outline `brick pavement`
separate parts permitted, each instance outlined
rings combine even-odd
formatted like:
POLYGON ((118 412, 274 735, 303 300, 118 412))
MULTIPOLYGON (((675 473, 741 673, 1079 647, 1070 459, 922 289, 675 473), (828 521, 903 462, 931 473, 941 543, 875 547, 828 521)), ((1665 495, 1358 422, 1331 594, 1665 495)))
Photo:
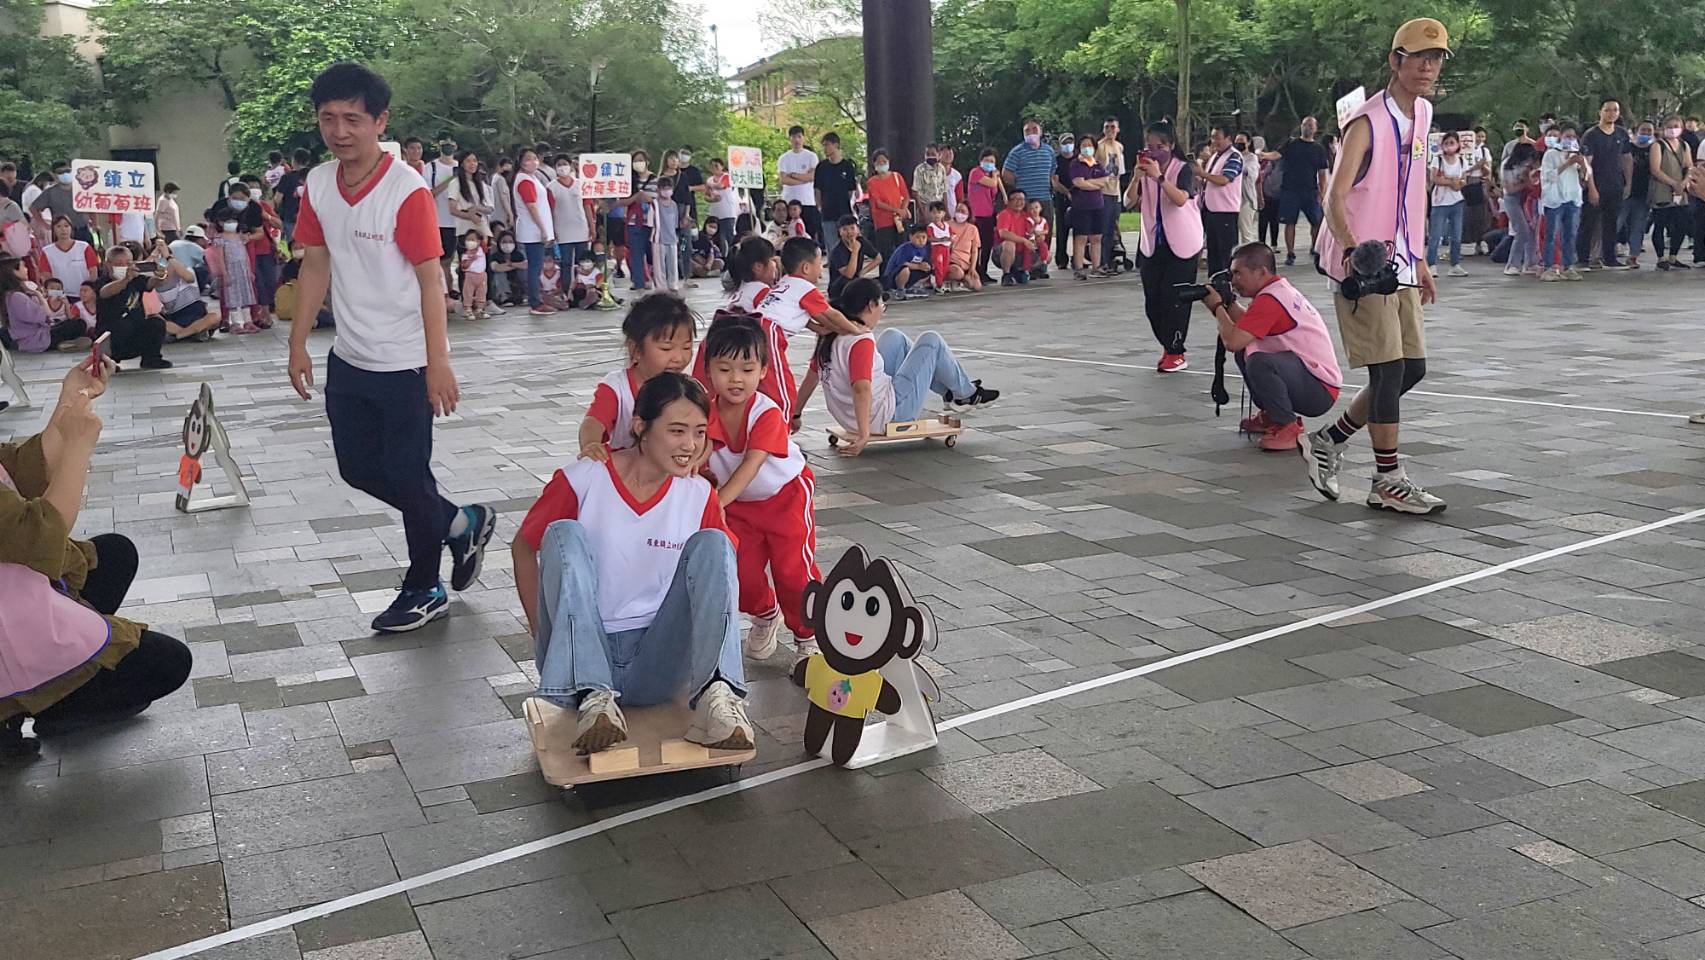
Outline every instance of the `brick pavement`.
MULTIPOLYGON (((821 770, 666 814, 201 954, 226 960, 746 958, 1497 958, 1705 958, 1705 653, 1695 629, 1705 605, 1705 537, 1692 522, 1646 533, 947 732, 938 750, 861 772, 821 770)), ((1236 436, 1234 411, 1213 420, 1203 376, 1158 377, 1135 279, 1038 287, 893 309, 891 325, 940 329, 1004 401, 975 417, 958 448, 875 449, 855 461, 828 456, 816 407, 802 436, 818 474, 823 555, 854 541, 898 561, 943 628, 932 662, 946 718, 1699 508, 1701 429, 1691 428, 1700 276, 1614 275, 1562 287, 1508 282, 1471 260, 1480 276, 1448 282, 1429 320, 1431 375, 1406 405, 1411 472, 1452 504, 1431 521, 1373 515, 1359 505, 1372 457, 1358 441, 1339 505, 1316 499, 1293 457, 1264 455, 1236 436)), ((406 638, 373 638, 365 624, 389 599, 405 559, 396 517, 337 481, 321 407, 293 399, 280 333, 172 348, 174 371, 120 376, 79 528, 128 534, 146 559, 128 612, 195 645, 193 683, 125 727, 52 743, 35 765, 0 771, 0 923, 16 956, 40 960, 136 956, 538 839, 706 786, 689 775, 560 794, 538 778, 518 709, 535 676, 503 549, 446 621, 406 638), (201 380, 212 382, 255 499, 251 508, 185 517, 172 509, 178 425, 201 380)), ((573 427, 616 352, 615 315, 453 325, 464 406, 436 431, 439 479, 458 499, 497 503, 504 543, 549 471, 574 452, 573 427)), ((746 776, 798 762, 802 699, 771 662, 752 668, 760 756, 746 776)), ((66 357, 20 359, 39 402, 66 357)), ((1195 372, 1207 368, 1211 326, 1197 314, 1195 372)), ((10 432, 33 430, 41 411, 0 413, 10 432)))

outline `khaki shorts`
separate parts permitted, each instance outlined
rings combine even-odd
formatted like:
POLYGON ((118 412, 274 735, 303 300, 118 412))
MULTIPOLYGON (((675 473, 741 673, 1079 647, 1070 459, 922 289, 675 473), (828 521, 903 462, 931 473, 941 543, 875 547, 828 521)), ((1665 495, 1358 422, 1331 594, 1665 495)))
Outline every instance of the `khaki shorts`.
POLYGON ((1420 359, 1426 356, 1421 298, 1419 289, 1404 288, 1391 295, 1364 297, 1358 301, 1350 301, 1340 293, 1334 292, 1335 311, 1350 367, 1363 368, 1373 364, 1403 359, 1420 359))

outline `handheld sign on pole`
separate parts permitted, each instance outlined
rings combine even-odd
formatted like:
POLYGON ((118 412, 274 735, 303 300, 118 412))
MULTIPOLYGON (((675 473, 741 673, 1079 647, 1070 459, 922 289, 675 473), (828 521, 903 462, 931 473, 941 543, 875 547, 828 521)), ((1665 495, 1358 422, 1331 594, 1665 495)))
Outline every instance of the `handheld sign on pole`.
POLYGON ((632 193, 631 157, 627 154, 613 153, 584 153, 579 158, 579 180, 582 197, 589 200, 625 198, 632 193))
POLYGON ((184 451, 179 464, 176 507, 180 512, 191 513, 234 506, 246 506, 250 501, 243 479, 235 461, 230 454, 228 437, 214 410, 214 400, 210 385, 203 382, 198 396, 186 416, 182 432, 184 451), (201 458, 211 448, 216 460, 234 490, 231 494, 205 499, 192 505, 191 500, 196 486, 202 479, 201 458))
POLYGON ((150 163, 108 160, 76 159, 72 165, 73 209, 79 212, 117 214, 132 213, 152 214, 156 194, 154 165, 150 163))
POLYGON ((729 145, 728 150, 728 167, 731 187, 738 189, 763 189, 765 185, 762 150, 756 147, 729 145))

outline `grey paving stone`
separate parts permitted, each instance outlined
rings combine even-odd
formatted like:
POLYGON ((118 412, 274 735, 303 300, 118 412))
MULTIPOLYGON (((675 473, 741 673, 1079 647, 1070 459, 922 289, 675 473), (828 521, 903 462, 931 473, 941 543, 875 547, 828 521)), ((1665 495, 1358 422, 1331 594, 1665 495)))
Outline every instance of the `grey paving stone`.
POLYGON ((1637 794, 1638 798, 1659 808, 1673 812, 1701 824, 1705 824, 1705 779, 1662 788, 1637 794))
POLYGON ((1424 929, 1420 934, 1464 960, 1557 960, 1564 957, 1593 958, 1597 960, 1648 960, 1652 955, 1637 941, 1614 933, 1577 910, 1560 902, 1549 901, 1519 905, 1487 915, 1483 915, 1424 929))
POLYGON ((735 822, 697 825, 671 832, 671 838, 701 882, 710 890, 773 879, 853 861, 853 855, 809 814, 803 810, 735 822), (728 850, 740 850, 739 857, 729 858, 728 850))
POLYGON ((227 946, 212 948, 197 955, 200 960, 300 960, 301 952, 292 929, 285 929, 250 938, 227 946))
POLYGON ((942 960, 1016 960, 1033 955, 1028 948, 959 891, 949 891, 925 897, 870 908, 858 912, 811 922, 812 931, 832 950, 838 960, 907 960, 918 957, 930 957, 942 960))
POLYGON ((1104 554, 1110 551, 1109 546, 1062 533, 1050 533, 1013 537, 1007 537, 970 544, 972 548, 1012 564, 1020 565, 1104 554))
POLYGON ((1330 918, 1285 930, 1284 935, 1318 960, 1438 960, 1443 954, 1442 949, 1373 911, 1330 918))
POLYGON ((1567 708, 1573 702, 1632 690, 1637 685, 1616 678, 1598 670, 1546 658, 1538 658, 1511 665, 1475 671, 1472 676, 1531 698, 1567 708))
POLYGON ((1705 659, 1675 651, 1667 651, 1598 664, 1595 669, 1642 686, 1660 690, 1678 697, 1692 697, 1705 695, 1705 659))
POLYGON ((1469 834, 1455 834, 1352 856, 1353 862, 1422 900, 1456 917, 1479 916, 1521 903, 1558 896, 1582 889, 1582 885, 1565 875, 1507 849, 1483 841, 1469 834))
POLYGON ((922 771, 960 801, 979 813, 986 813, 1030 803, 1101 789, 1099 784, 1041 750, 1028 750, 967 759, 926 769, 922 771))
POLYGON ((1397 704, 1434 718, 1478 736, 1487 736, 1571 720, 1577 715, 1560 708, 1513 693, 1500 687, 1482 684, 1465 688, 1398 700, 1397 704))
POLYGON ((770 883, 771 888, 797 917, 808 923, 813 921, 899 901, 902 897, 892 886, 866 864, 857 861, 803 873, 796 873, 770 883))
POLYGON ((1305 957, 1295 946, 1209 892, 1196 892, 1145 903, 1116 908, 1068 920, 1068 925, 1110 958, 1121 960, 1170 960, 1190 956, 1241 958, 1245 960, 1291 960, 1305 957))
POLYGON ((405 895, 398 894, 322 917, 298 923, 293 928, 301 949, 306 953, 374 940, 419 930, 419 922, 405 895))
MULTIPOLYGON (((1590 889, 1558 898, 1558 902, 1578 909, 1611 931, 1641 942, 1666 939, 1705 929, 1705 907, 1694 904, 1632 877, 1598 866, 1598 873, 1589 877, 1590 889)), ((1579 866, 1591 870, 1590 862, 1579 866)))
POLYGON ((336 679, 289 685, 279 688, 281 700, 286 707, 305 704, 322 703, 364 695, 366 691, 357 677, 341 677, 336 679))
POLYGON ((1690 776, 1705 776, 1705 722, 1696 719, 1688 718, 1622 730, 1594 737, 1598 741, 1647 759, 1690 776))
POLYGON ((207 758, 207 777, 212 793, 220 794, 342 775, 352 772, 343 744, 337 737, 271 744, 213 754, 207 758))
POLYGON ((1593 856, 1631 849, 1697 832, 1697 824, 1594 783, 1573 783, 1534 793, 1490 801, 1484 805, 1489 809, 1567 846, 1593 856))
POLYGON ((1582 613, 1571 613, 1492 628, 1487 631, 1498 639, 1575 664, 1592 665, 1632 658, 1674 649, 1681 641, 1656 631, 1629 626, 1582 613))
POLYGON ((452 730, 390 738, 397 759, 416 789, 431 789, 493 779, 537 770, 537 760, 523 719, 511 719, 452 730))
POLYGON ((615 914, 609 919, 636 960, 673 960, 686 955, 713 957, 781 957, 810 950, 818 944, 810 932, 765 885, 749 885, 615 914))
POLYGON ((291 848, 363 836, 425 822, 411 786, 399 770, 390 769, 270 787, 215 797, 213 807, 221 848, 231 856, 251 856, 291 848))
POLYGON ((1185 802, 1264 846, 1308 839, 1319 840, 1336 850, 1348 845, 1362 849, 1402 842, 1412 836, 1406 830, 1307 780, 1292 776, 1193 794, 1183 798, 1185 802))
POLYGON ((1641 758, 1553 727, 1536 727, 1464 742, 1460 746, 1462 750, 1543 784, 1553 786, 1620 772, 1645 765, 1641 758))
POLYGON ((1087 890, 1052 869, 1047 869, 966 887, 963 892, 988 914, 1007 926, 1013 928, 1026 927, 1094 911, 1106 906, 1087 890))
MULTIPOLYGON (((1032 850, 1038 850, 1058 865, 1058 859, 1003 823, 999 829, 982 818, 972 817, 877 834, 851 844, 852 852, 908 898, 917 897, 1037 870, 1047 865, 1032 850)), ((1047 804, 1037 804, 1002 812, 1008 815, 1036 809, 1047 804)), ((1075 798, 1047 802, 1060 804, 1075 798)), ((1095 797, 1104 795, 1099 793, 1081 796, 1095 797)), ((800 864, 812 868, 822 864, 800 864)))
POLYGON ((301 960, 433 960, 433 956, 424 935, 417 930, 312 952, 303 956, 301 960))
POLYGON ((1606 864, 1626 874, 1633 876, 1679 897, 1691 899, 1705 894, 1705 851, 1672 840, 1660 842, 1598 857, 1606 864))
POLYGON ((207 811, 209 803, 205 760, 198 756, 38 780, 0 779, 0 806, 6 810, 8 841, 18 843, 55 836, 85 834, 120 824, 130 824, 207 811), (124 797, 124 803, 113 803, 113 797, 124 797))
POLYGON ((1103 882, 1160 868, 1243 852, 1253 847, 1248 840, 1152 784, 1131 784, 1006 810, 991 815, 990 820, 1072 880, 1082 884, 1103 882))
POLYGON ((1408 710, 1374 693, 1338 680, 1334 680, 1243 696, 1245 700, 1270 713, 1310 730, 1320 730, 1383 719, 1405 714, 1408 710))
POLYGON ((398 876, 382 838, 370 836, 223 861, 231 916, 249 916, 271 911, 287 910, 331 900, 397 880, 398 876))
MULTIPOLYGON (((99 879, 103 865, 136 859, 160 853, 164 838, 161 825, 172 820, 111 824, 94 833, 70 833, 47 839, 0 846, 0 900, 29 892, 72 885, 90 878, 99 879)), ((202 817, 206 814, 192 814, 188 817, 202 817)))
POLYGON ((1281 929, 1368 909, 1408 898, 1406 894, 1311 841, 1300 841, 1184 866, 1185 870, 1221 896, 1272 928, 1281 929))
POLYGON ((1374 761, 1365 761, 1304 773, 1305 778, 1353 802, 1366 804, 1373 801, 1390 799, 1429 790, 1426 784, 1408 775, 1374 761))
POLYGON ((1149 675, 1148 679, 1198 702, 1204 702, 1288 688, 1318 681, 1325 678, 1254 648, 1245 648, 1169 668, 1149 675))
POLYGON ((494 640, 483 639, 439 644, 356 657, 349 661, 368 693, 378 693, 472 678, 494 676, 515 672, 515 664, 494 640))
POLYGON ((58 738, 56 745, 60 752, 60 773, 64 775, 198 755, 250 746, 241 710, 234 703, 165 716, 146 713, 117 725, 58 738))
MULTIPOLYGON (((586 824, 590 817, 560 804, 545 804, 390 831, 384 837, 401 876, 415 876, 586 824)), ((407 899, 416 904, 429 903, 590 870, 615 868, 625 862, 605 837, 591 837, 410 891, 407 899)))
POLYGON ((115 960, 165 948, 223 931, 226 926, 220 868, 218 864, 204 864, 28 895, 0 902, 0 928, 6 931, 7 948, 15 957, 45 960, 115 960))
POLYGON ((1157 726, 1154 730, 1140 731, 1137 738, 1150 751, 1210 785, 1225 786, 1305 771, 1323 766, 1323 762, 1283 742, 1251 730, 1207 731, 1186 724, 1179 726, 1157 726))
POLYGON ((1399 652, 1411 654, 1472 643, 1485 639, 1484 635, 1461 629, 1426 617, 1405 616, 1370 623, 1349 625, 1339 629, 1367 643, 1376 644, 1399 652))
POLYGON ((607 939, 613 930, 580 880, 572 877, 561 877, 421 906, 415 910, 436 960, 515 960, 573 945, 607 939))
POLYGON ((530 773, 525 773, 465 784, 465 791, 479 813, 484 814, 553 801, 562 796, 562 790, 548 783, 540 776, 530 773))
POLYGON ((1380 816, 1399 824, 1424 836, 1440 836, 1483 827, 1502 822, 1501 818, 1480 806, 1439 791, 1430 791, 1395 798, 1367 803, 1368 808, 1380 816))
POLYGON ((1504 767, 1473 757, 1464 756, 1444 762, 1434 763, 1429 762, 1418 768, 1409 768, 1406 772, 1437 790, 1470 801, 1480 801, 1533 792, 1541 788, 1542 784, 1514 773, 1504 767))
POLYGON ((285 742, 312 740, 339 735, 327 704, 316 702, 270 710, 250 712, 244 716, 251 744, 256 745, 285 742))
POLYGON ((451 683, 417 687, 333 701, 329 705, 341 736, 348 744, 395 738, 404 734, 426 733, 512 719, 490 684, 481 678, 451 683))

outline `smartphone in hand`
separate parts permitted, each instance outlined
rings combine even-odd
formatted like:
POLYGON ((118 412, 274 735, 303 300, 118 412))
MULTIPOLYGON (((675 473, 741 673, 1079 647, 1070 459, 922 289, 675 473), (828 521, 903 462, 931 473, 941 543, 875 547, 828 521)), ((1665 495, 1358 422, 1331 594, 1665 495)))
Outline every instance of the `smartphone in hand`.
POLYGON ((90 375, 100 379, 104 379, 106 362, 111 359, 110 331, 101 333, 91 346, 90 357, 88 368, 90 375))

